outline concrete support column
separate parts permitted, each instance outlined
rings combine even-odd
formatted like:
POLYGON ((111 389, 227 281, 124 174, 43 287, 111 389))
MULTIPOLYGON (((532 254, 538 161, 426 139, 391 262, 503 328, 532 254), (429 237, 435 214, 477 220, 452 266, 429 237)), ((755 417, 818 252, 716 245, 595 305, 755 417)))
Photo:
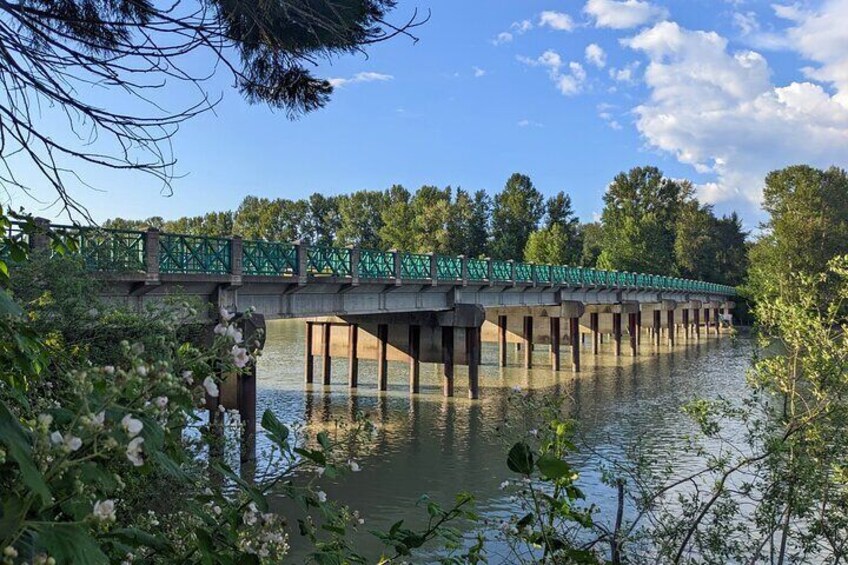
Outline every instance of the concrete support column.
POLYGON ((666 312, 668 329, 667 331, 668 343, 669 347, 674 347, 675 343, 675 313, 673 309, 671 309, 666 312))
POLYGON ((313 322, 306 322, 305 337, 305 364, 304 368, 305 382, 308 385, 313 383, 314 379, 314 368, 312 348, 313 338, 313 329, 314 325, 313 322))
POLYGON ((523 336, 524 356, 524 367, 528 369, 532 368, 533 338, 533 316, 525 316, 523 320, 523 336))
POLYGON ((387 358, 388 336, 388 324, 378 324, 377 329, 377 367, 378 387, 380 391, 387 391, 387 358))
POLYGON ((358 367, 359 369, 357 352, 358 346, 358 324, 350 324, 348 327, 348 381, 349 387, 353 389, 358 387, 358 367))
POLYGON ((721 321, 719 314, 719 309, 715 307, 714 312, 714 317, 715 333, 717 336, 720 335, 721 321))
POLYGON ((636 357, 638 354, 638 344, 637 313, 628 313, 628 328, 630 347, 630 353, 632 357, 636 357))
POLYGON ((708 337, 709 336, 710 330, 710 308, 708 308, 710 307, 704 308, 704 325, 705 333, 708 337))
POLYGON ((420 393, 420 340, 421 328, 417 325, 409 325, 409 342, 408 346, 409 354, 409 381, 410 393, 415 394, 420 393))
POLYGON ((560 318, 555 316, 550 318, 551 351, 551 365, 553 371, 560 371, 561 367, 560 351, 561 339, 561 322, 560 318))
POLYGON ((590 327, 592 335, 592 351, 593 355, 599 355, 599 313, 593 311, 590 315, 590 327))
POLYGON ((569 326, 572 360, 572 369, 575 373, 580 372, 580 353, 579 330, 579 317, 571 317, 569 326))
POLYGON ((700 340, 701 331, 700 328, 700 308, 695 308, 693 314, 694 312, 694 322, 695 334, 696 340, 700 340))
POLYGON ((508 319, 506 315, 498 315, 498 336, 499 358, 499 367, 507 367, 507 327, 508 319))
POLYGON ((661 342, 661 312, 658 310, 653 310, 653 337, 654 345, 660 346, 661 342))
POLYGON ((479 358, 481 334, 480 328, 476 327, 465 327, 466 343, 466 353, 468 364, 468 399, 479 399, 479 358))
POLYGON ((621 356, 621 346, 622 328, 621 313, 613 313, 612 316, 614 351, 616 356, 621 356))
POLYGON ((636 313, 636 326, 637 346, 641 346, 642 338, 642 315, 641 310, 636 313))
POLYGON ((682 317, 684 329, 684 336, 686 341, 688 341, 690 337, 690 331, 689 308, 684 308, 682 311, 682 317))
POLYGON ((255 361, 250 364, 248 371, 239 375, 237 383, 237 403, 242 430, 240 457, 242 463, 255 460, 256 444, 256 365, 255 361))
POLYGON ((322 379, 323 385, 327 386, 331 384, 331 357, 330 352, 331 330, 332 326, 328 323, 323 323, 322 327, 321 354, 322 362, 322 379))
POLYGON ((441 328, 442 340, 442 357, 444 368, 444 373, 443 392, 445 397, 452 397, 454 393, 454 327, 445 326, 441 328))

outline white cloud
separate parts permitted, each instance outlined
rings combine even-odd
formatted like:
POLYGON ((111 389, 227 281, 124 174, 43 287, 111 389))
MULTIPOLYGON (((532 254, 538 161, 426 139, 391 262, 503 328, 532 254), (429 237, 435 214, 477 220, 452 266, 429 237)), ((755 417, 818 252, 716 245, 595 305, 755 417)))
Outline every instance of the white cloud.
POLYGON ((349 78, 333 78, 327 79, 334 88, 343 87, 350 84, 369 82, 383 82, 392 80, 394 78, 392 75, 374 72, 360 72, 349 78))
POLYGON ((584 8, 584 12, 594 19, 596 27, 619 29, 629 29, 650 23, 667 17, 668 13, 665 9, 643 0, 588 0, 584 8))
POLYGON ((611 67, 609 70, 609 76, 617 82, 621 82, 629 84, 634 84, 636 80, 636 74, 641 64, 639 61, 634 61, 621 68, 611 67))
MULTIPOLYGON (((811 22, 824 35, 816 39, 795 37, 801 50, 822 64, 808 73, 830 78, 838 90, 835 96, 813 82, 793 82, 784 86, 773 85, 767 61, 758 53, 751 51, 729 52, 727 40, 716 33, 687 30, 672 22, 662 22, 624 42, 626 46, 643 53, 650 59, 643 78, 650 91, 649 99, 634 109, 637 128, 651 146, 673 154, 680 162, 693 166, 696 171, 715 175, 715 181, 699 186, 699 194, 707 202, 733 201, 754 204, 760 202, 763 179, 767 171, 800 162, 821 166, 848 163, 848 105, 841 101, 847 92, 840 87, 840 69, 848 69, 848 50, 840 59, 831 40, 848 32, 842 30, 840 20, 834 17, 826 27, 814 14, 797 20, 798 29, 807 29, 811 22)), ((848 0, 833 3, 848 6, 848 0)))
POLYGON ((760 31, 760 25, 756 13, 751 11, 747 12, 734 12, 732 18, 733 25, 738 29, 743 36, 748 36, 760 31))
POLYGON ((512 34, 508 32, 501 32, 491 41, 495 45, 499 45, 512 42, 513 38, 512 34))
POLYGON ((599 45, 592 43, 585 48, 585 58, 587 62, 599 68, 605 68, 607 57, 605 51, 599 45))
POLYGON ((523 34, 533 29, 533 25, 530 20, 525 19, 525 20, 511 23, 511 29, 520 34, 523 34))
POLYGON ((517 122, 517 126, 522 128, 527 127, 543 127, 543 124, 532 120, 526 119, 522 119, 517 122))
POLYGON ((472 67, 474 78, 478 78, 482 77, 486 75, 486 70, 476 66, 472 67))
POLYGON ((574 23, 571 17, 565 13, 553 11, 542 11, 539 17, 539 26, 545 27, 546 26, 559 31, 572 31, 574 28, 574 23))
POLYGON ((557 88, 563 95, 570 96, 574 95, 580 92, 586 79, 586 71, 580 63, 573 61, 565 65, 560 55, 555 50, 547 50, 542 55, 535 59, 524 57, 518 57, 519 61, 530 66, 537 66, 546 68, 551 79, 557 88))

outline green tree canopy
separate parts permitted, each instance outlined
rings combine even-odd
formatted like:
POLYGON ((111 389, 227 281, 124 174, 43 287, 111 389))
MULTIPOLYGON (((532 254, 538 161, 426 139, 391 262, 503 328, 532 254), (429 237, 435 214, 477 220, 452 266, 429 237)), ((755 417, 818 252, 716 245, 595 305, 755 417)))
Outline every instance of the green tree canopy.
POLYGON ((530 178, 524 174, 514 173, 507 181, 503 191, 495 196, 492 218, 492 230, 493 234, 491 252, 494 258, 508 260, 523 257, 525 248, 530 235, 536 230, 544 212, 543 196, 534 186, 530 178))

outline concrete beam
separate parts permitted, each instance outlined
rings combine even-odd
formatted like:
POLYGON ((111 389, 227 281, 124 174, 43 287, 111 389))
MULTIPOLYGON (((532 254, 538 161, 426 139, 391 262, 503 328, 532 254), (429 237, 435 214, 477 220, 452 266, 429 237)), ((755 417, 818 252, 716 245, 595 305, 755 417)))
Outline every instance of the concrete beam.
POLYGON ((668 299, 664 299, 655 303, 640 303, 640 311, 645 312, 661 311, 674 310, 677 306, 677 302, 673 300, 668 299))

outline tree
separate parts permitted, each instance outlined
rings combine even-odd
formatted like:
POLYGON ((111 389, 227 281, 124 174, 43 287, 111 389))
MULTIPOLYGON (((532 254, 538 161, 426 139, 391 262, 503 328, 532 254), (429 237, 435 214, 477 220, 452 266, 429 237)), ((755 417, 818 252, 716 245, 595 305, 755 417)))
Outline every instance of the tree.
POLYGON ((598 259, 598 267, 623 271, 642 272, 673 273, 675 257, 674 250, 676 220, 682 203, 690 199, 692 188, 688 182, 681 183, 664 177, 661 171, 655 167, 637 167, 626 173, 619 173, 609 186, 604 197, 605 206, 602 216, 603 231, 602 240, 602 251, 598 259))
POLYGON ((428 252, 442 253, 446 254, 450 253, 450 241, 449 226, 451 211, 451 188, 440 189, 434 186, 422 186, 411 199, 410 205, 413 218, 412 227, 415 239, 413 251, 421 253, 428 252))
POLYGON ((525 248, 524 255, 525 261, 541 264, 562 265, 572 264, 573 256, 572 240, 564 230, 561 224, 553 224, 552 226, 532 233, 525 248))
POLYGON ((490 215, 492 207, 491 199, 484 190, 479 190, 475 192, 472 207, 472 211, 467 230, 467 240, 465 254, 471 257, 480 257, 486 255, 488 252, 490 236, 489 226, 490 222, 490 215))
POLYGON ((585 224, 581 224, 578 229, 578 234, 582 245, 582 249, 580 261, 580 266, 584 267, 595 268, 602 249, 603 227, 598 221, 585 224))
POLYGON ((401 185, 394 185, 387 191, 386 203, 381 214, 383 225, 379 231, 382 242, 382 247, 389 249, 393 248, 406 251, 411 251, 415 249, 415 235, 412 228, 413 224, 413 213, 410 205, 411 193, 401 185))
POLYGON ((768 221, 762 226, 764 234, 751 250, 750 289, 756 299, 782 288, 769 283, 775 280, 789 281, 786 276, 791 273, 811 275, 824 272, 827 264, 833 257, 848 253, 848 176, 843 169, 833 168, 824 171, 807 166, 794 166, 771 172, 766 178, 763 196, 763 208, 769 215, 768 221))
POLYGON ((132 0, 95 1, 71 0, 60 2, 11 2, 0 7, 0 72, 3 76, 0 133, 4 142, 2 184, 27 191, 31 186, 15 170, 32 169, 41 175, 40 183, 53 187, 68 213, 86 213, 70 195, 68 183, 78 179, 80 164, 144 173, 158 180, 169 191, 175 163, 170 141, 182 122, 214 107, 216 102, 204 89, 204 81, 219 69, 231 74, 236 87, 250 103, 265 103, 293 117, 325 106, 332 92, 332 85, 306 68, 318 59, 359 51, 369 45, 405 33, 421 23, 414 14, 408 22, 396 26, 385 21, 386 14, 394 7, 394 0, 280 0, 276 2, 227 2, 220 0, 171 4, 132 0), (164 111, 175 98, 173 88, 181 83, 200 95, 181 109, 164 111), (46 118, 65 119, 74 135, 55 135, 40 121, 43 111, 46 118), (147 113, 126 111, 132 107, 152 109, 147 113))
POLYGON ((536 189, 528 176, 515 173, 508 180, 503 191, 496 195, 493 208, 492 227, 493 236, 491 252, 494 258, 508 260, 523 257, 525 247, 530 236, 537 228, 544 212, 543 198, 540 192, 536 189))
POLYGON ((385 248, 379 234, 383 226, 382 213, 386 204, 386 196, 384 192, 363 190, 349 195, 340 196, 338 202, 340 224, 337 234, 337 245, 353 245, 373 249, 381 249, 385 248))
POLYGON ((488 241, 489 199, 484 191, 477 191, 473 197, 465 190, 458 188, 454 202, 450 209, 448 224, 448 253, 455 255, 465 255, 469 257, 479 257, 485 255, 488 241))
POLYGON ((313 193, 308 199, 308 211, 305 229, 306 237, 311 244, 327 246, 334 242, 340 224, 337 197, 326 197, 319 193, 313 193))

